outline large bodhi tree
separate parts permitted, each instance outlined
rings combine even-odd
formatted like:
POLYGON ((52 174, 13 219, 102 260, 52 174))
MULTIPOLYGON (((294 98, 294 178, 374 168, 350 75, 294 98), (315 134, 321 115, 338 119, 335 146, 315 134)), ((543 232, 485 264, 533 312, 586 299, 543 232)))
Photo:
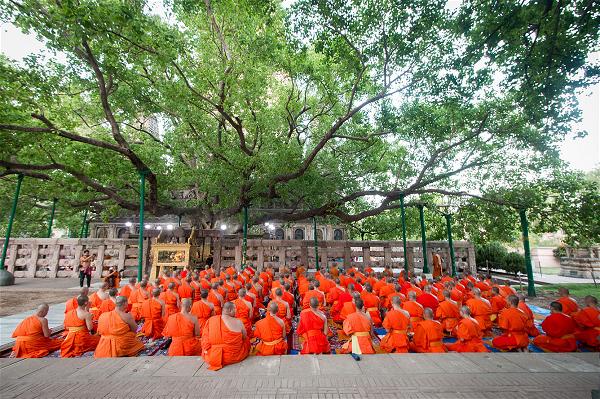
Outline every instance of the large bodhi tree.
POLYGON ((184 215, 207 227, 238 214, 244 206, 271 211, 253 212, 255 224, 274 218, 290 222, 320 215, 352 223, 397 207, 402 196, 410 203, 432 195, 451 195, 522 207, 517 196, 501 195, 517 185, 538 184, 562 166, 556 148, 579 115, 575 100, 576 90, 597 81, 598 67, 587 62, 589 53, 598 50, 599 5, 592 1, 464 1, 455 9, 440 0, 298 0, 290 4, 272 0, 167 0, 162 4, 139 0, 115 1, 0 0, 1 18, 37 35, 54 55, 44 58, 33 54, 20 64, 0 57, 0 174, 5 198, 16 173, 38 181, 28 186, 29 206, 46 207, 53 196, 74 209, 89 208, 106 216, 138 211, 138 172, 147 171, 146 209, 153 215, 184 215), (185 200, 177 199, 182 190, 191 195, 185 200))

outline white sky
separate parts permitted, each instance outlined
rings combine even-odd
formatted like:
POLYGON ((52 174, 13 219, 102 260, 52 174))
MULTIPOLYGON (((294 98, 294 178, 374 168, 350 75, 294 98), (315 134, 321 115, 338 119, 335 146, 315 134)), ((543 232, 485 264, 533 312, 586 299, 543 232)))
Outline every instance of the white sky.
MULTIPOLYGON (((584 138, 568 137, 561 145, 561 158, 566 161, 575 169, 589 171, 600 166, 600 83, 578 95, 579 105, 582 111, 582 121, 573 125, 574 130, 585 130, 589 134, 584 138)), ((20 30, 9 23, 2 23, 0 27, 0 52, 13 60, 21 60, 28 55, 45 49, 45 45, 33 35, 25 35, 20 30)))

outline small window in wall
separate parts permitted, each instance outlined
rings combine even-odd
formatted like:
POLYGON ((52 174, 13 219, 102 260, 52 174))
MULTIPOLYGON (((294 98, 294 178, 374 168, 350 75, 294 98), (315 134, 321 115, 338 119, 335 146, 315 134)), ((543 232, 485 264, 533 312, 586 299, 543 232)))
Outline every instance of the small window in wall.
POLYGON ((317 229, 317 239, 319 240, 323 240, 323 230, 321 229, 317 229))
POLYGON ((108 234, 108 232, 106 228, 105 227, 101 227, 97 229, 96 238, 107 238, 108 234))
POLYGON ((127 235, 128 237, 129 229, 127 228, 119 228, 118 230, 117 237, 120 238, 125 238, 127 235))
POLYGON ((304 230, 300 228, 296 228, 294 232, 294 239, 297 240, 304 240, 304 230))
POLYGON ((279 240, 283 240, 284 238, 284 230, 280 228, 277 228, 275 231, 275 239, 279 240))
POLYGON ((343 240, 343 232, 339 229, 335 229, 334 232, 333 236, 334 240, 343 240))

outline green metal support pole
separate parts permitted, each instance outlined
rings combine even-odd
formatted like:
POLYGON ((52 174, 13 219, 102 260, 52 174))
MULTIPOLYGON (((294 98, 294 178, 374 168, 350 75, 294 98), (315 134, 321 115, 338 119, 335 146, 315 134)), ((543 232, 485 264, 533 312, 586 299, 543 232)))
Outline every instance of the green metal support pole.
POLYGON ((21 185, 25 175, 19 174, 17 180, 17 185, 15 191, 12 207, 9 216, 9 220, 2 252, 2 255, 0 259, 0 286, 6 286, 14 284, 14 275, 5 269, 5 264, 9 242, 11 236, 12 228, 16 212, 21 185))
POLYGON ((452 217, 451 214, 444 214, 446 221, 447 232, 449 248, 450 253, 451 267, 452 277, 456 277, 456 266, 454 250, 453 244, 452 231, 451 221, 452 217))
POLYGON ((247 244, 248 222, 248 210, 247 206, 244 206, 243 211, 243 233, 242 254, 242 268, 245 268, 246 264, 247 250, 247 244))
POLYGON ((400 195, 401 212, 402 234, 403 244, 404 262, 405 278, 408 279, 409 266, 408 261, 407 250, 406 227, 406 217, 404 201, 404 195, 400 195))
POLYGON ((88 221, 90 220, 86 221, 85 225, 84 234, 84 238, 88 238, 89 234, 89 224, 91 223, 88 221))
POLYGON ((140 181, 140 199, 139 222, 139 230, 138 253, 138 268, 137 275, 138 281, 142 281, 143 271, 143 259, 144 231, 145 227, 144 222, 145 195, 145 180, 147 171, 139 171, 140 181))
POLYGON ((181 227, 181 223, 182 217, 181 215, 178 215, 178 227, 181 227))
POLYGON ((527 274, 528 282, 528 296, 532 297, 536 297, 533 274, 533 270, 531 258, 530 246, 528 232, 528 221, 525 209, 520 209, 519 212, 520 219, 522 231, 522 235, 524 250, 525 262, 527 274))
POLYGON ((428 261, 427 254, 426 231, 425 232, 424 205, 418 205, 420 218, 422 245, 423 273, 429 273, 428 261))
POLYGON ((82 221, 82 225, 81 227, 79 236, 80 238, 84 238, 85 229, 85 225, 87 221, 88 210, 86 209, 84 212, 83 220, 82 221))
POLYGON ((316 217, 313 217, 313 226, 314 244, 315 254, 316 270, 319 271, 320 269, 319 262, 318 245, 317 228, 316 217))
POLYGON ((48 223, 47 238, 50 238, 52 233, 53 221, 54 220, 56 204, 58 200, 57 198, 53 198, 53 202, 51 211, 48 223))

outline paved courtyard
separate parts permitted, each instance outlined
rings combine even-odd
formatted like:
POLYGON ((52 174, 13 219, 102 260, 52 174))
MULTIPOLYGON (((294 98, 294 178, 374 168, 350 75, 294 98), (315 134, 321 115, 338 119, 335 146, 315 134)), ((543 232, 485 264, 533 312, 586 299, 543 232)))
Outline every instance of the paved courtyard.
POLYGON ((358 363, 349 356, 304 356, 252 357, 240 364, 229 366, 217 372, 209 371, 203 361, 197 357, 179 358, 155 357, 104 359, 81 358, 69 359, 0 359, 0 394, 1 398, 187 398, 200 397, 223 398, 505 398, 515 399, 591 398, 591 390, 600 388, 600 362, 598 353, 551 354, 511 353, 501 354, 410 354, 365 356, 358 363))

